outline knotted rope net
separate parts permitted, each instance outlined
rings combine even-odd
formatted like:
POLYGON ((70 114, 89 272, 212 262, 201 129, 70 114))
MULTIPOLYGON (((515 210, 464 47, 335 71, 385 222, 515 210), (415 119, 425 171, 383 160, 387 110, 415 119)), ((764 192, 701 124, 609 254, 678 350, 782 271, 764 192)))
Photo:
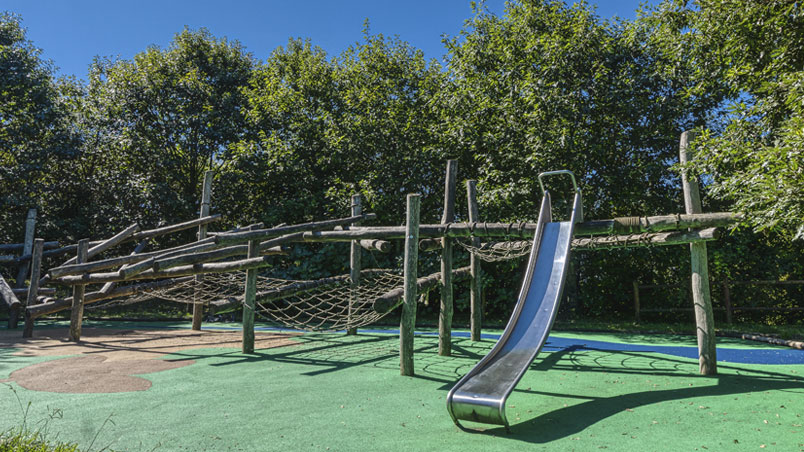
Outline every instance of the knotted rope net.
POLYGON ((470 242, 460 241, 456 241, 459 245, 482 260, 488 262, 498 262, 516 259, 529 254, 532 246, 532 241, 528 240, 513 240, 511 241, 488 242, 476 245, 470 242))

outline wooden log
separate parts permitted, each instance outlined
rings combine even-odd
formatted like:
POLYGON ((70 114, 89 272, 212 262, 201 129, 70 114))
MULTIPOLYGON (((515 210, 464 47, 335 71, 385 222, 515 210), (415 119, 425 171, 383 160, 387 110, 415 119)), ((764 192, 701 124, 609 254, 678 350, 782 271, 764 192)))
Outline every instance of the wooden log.
POLYGON ((633 286, 634 312, 635 316, 635 323, 640 323, 640 302, 639 283, 637 279, 632 282, 633 286))
MULTIPOLYGON (((44 251, 42 255, 43 259, 71 253, 77 252, 77 244, 72 244, 61 247, 44 251)), ((26 254, 19 257, 17 262, 30 261, 32 257, 30 254, 26 254)), ((90 241, 89 246, 92 247, 102 243, 102 241, 90 241)))
MULTIPOLYGON (((28 293, 26 299, 26 307, 34 305, 37 301, 42 258, 44 239, 35 239, 32 253, 33 257, 31 264, 30 285, 28 289, 28 293)), ((33 331, 33 319, 29 318, 26 310, 25 315, 25 324, 23 332, 23 338, 28 338, 32 337, 33 331)))
MULTIPOLYGON (((76 342, 80 341, 82 330, 82 323, 84 303, 85 285, 81 284, 77 284, 73 289, 73 293, 71 311, 71 317, 69 335, 69 340, 76 342)), ((76 263, 81 264, 87 260, 88 252, 88 239, 84 239, 78 242, 78 250, 76 258, 76 263)))
POLYGON ((221 220, 222 218, 220 214, 216 214, 184 222, 139 232, 131 236, 131 240, 142 240, 185 230, 204 225, 221 220))
POLYGON ((443 250, 443 244, 444 242, 442 238, 426 238, 419 241, 419 250, 423 252, 427 252, 439 250, 443 250))
MULTIPOLYGON (((205 174, 202 190, 202 196, 200 208, 200 217, 203 218, 209 215, 212 184, 214 173, 214 171, 207 171, 205 174)), ((194 293, 193 313, 191 330, 200 331, 202 323, 204 305, 195 302, 195 295, 194 293)), ((198 225, 198 233, 197 240, 204 240, 207 236, 207 224, 198 225)), ((199 275, 195 278, 200 280, 203 277, 199 275)))
MULTIPOLYGON (((23 253, 25 243, 14 243, 12 244, 0 244, 0 253, 23 253)), ((49 241, 44 243, 44 250, 50 250, 55 249, 60 247, 59 241, 49 241)))
POLYGON ((377 214, 367 213, 360 216, 306 223, 302 224, 284 226, 261 230, 219 234, 215 235, 216 243, 221 244, 229 244, 242 243, 254 240, 264 240, 297 232, 310 231, 318 231, 324 229, 328 229, 340 225, 352 224, 359 221, 375 219, 377 214))
MULTIPOLYGON (((471 276, 470 285, 470 337, 472 341, 481 341, 482 310, 481 262, 479 257, 473 253, 470 253, 470 272, 471 276)), ((469 179, 466 183, 469 220, 472 224, 479 221, 479 210, 477 196, 476 181, 469 179)), ((480 239, 475 237, 471 240, 474 247, 480 246, 480 239)))
MULTIPOLYGON (((374 311, 380 314, 385 314, 399 307, 404 302, 404 286, 392 289, 376 298, 373 304, 374 311)), ((417 279, 417 292, 421 293, 425 293, 431 290, 440 284, 441 280, 441 271, 417 279)), ((467 266, 452 270, 453 281, 471 277, 471 267, 467 266)))
MULTIPOLYGON (((716 343, 714 321, 710 292, 708 267, 707 246, 705 242, 690 243, 692 279, 691 283, 693 300, 695 312, 699 357, 699 372, 704 375, 717 375, 716 343)), ((702 214, 702 207, 697 179, 690 176, 686 170, 682 170, 682 184, 684 195, 685 210, 687 214, 702 214)), ((689 144, 692 138, 691 132, 685 132, 681 134, 679 154, 681 166, 689 162, 692 158, 692 152, 689 148, 689 144)))
MULTIPOLYGON (((360 241, 354 240, 350 242, 350 277, 352 289, 356 289, 360 284, 360 273, 362 269, 362 249, 360 245, 360 241)), ((360 194, 354 194, 351 199, 351 216, 362 216, 362 200, 360 194)), ((350 297, 347 316, 348 314, 346 335, 357 335, 357 328, 351 327, 353 312, 353 307, 354 299, 350 297)), ((360 225, 357 221, 354 225, 360 225)))
MULTIPOLYGON (((439 356, 451 356, 451 329, 454 311, 453 302, 453 283, 452 278, 453 256, 453 241, 448 237, 442 237, 443 245, 441 260, 441 280, 439 322, 439 356)), ((444 208, 441 223, 449 224, 455 221, 455 205, 457 172, 458 168, 456 160, 448 160, 447 165, 445 179, 444 208)))
POLYGON ((603 237, 579 238, 573 239, 572 244, 573 250, 605 250, 629 248, 647 246, 663 246, 702 242, 718 240, 721 234, 719 228, 709 228, 700 230, 680 231, 611 236, 603 237))
MULTIPOLYGON (((576 225, 575 236, 624 234, 631 233, 678 231, 690 228, 700 229, 733 225, 740 218, 737 214, 727 213, 688 214, 666 215, 646 217, 632 217, 603 220, 589 221, 576 225)), ((532 237, 536 229, 536 223, 477 223, 426 224, 420 225, 419 236, 429 238, 452 237, 498 237, 527 239, 532 237)), ((364 227, 338 231, 312 231, 303 233, 304 240, 310 242, 324 242, 347 241, 365 239, 377 239, 388 240, 405 238, 405 226, 392 226, 390 227, 364 227)))
MULTIPOLYGON (((108 239, 103 241, 99 244, 94 246, 87 251, 87 257, 84 262, 77 262, 77 257, 74 257, 64 262, 61 267, 77 263, 84 263, 89 259, 125 241, 134 235, 140 228, 138 224, 134 223, 119 233, 108 239)), ((87 245, 89 242, 87 239, 87 245)))
MULTIPOLYGON (((51 295, 49 296, 55 295, 57 289, 53 288, 39 287, 37 291, 37 295, 51 295)), ((11 289, 16 296, 27 296, 29 291, 29 287, 24 287, 26 288, 11 289)))
MULTIPOLYGON (((117 287, 106 293, 98 291, 85 294, 84 301, 84 305, 106 300, 132 295, 147 290, 165 288, 184 283, 193 279, 193 276, 178 278, 166 279, 153 282, 141 283, 125 286, 117 287)), ((30 318, 36 318, 71 308, 73 298, 69 297, 61 299, 44 300, 40 297, 40 304, 30 306, 26 309, 30 318)))
POLYGON ((726 310, 726 320, 727 324, 732 324, 733 320, 733 307, 731 302, 729 281, 725 280, 722 284, 723 303, 726 310))
POLYGON ((419 231, 419 221, 421 194, 408 194, 407 199, 407 208, 405 232, 404 277, 404 301, 400 323, 400 375, 414 376, 414 337, 416 314, 418 249, 419 231))
POLYGON ((359 245, 364 249, 371 251, 377 251, 382 253, 386 253, 390 252, 391 248, 391 244, 389 241, 373 239, 363 239, 358 241, 359 245))
MULTIPOLYGON (((255 336, 254 329, 254 322, 256 287, 256 279, 257 275, 256 270, 252 268, 247 270, 244 294, 244 299, 242 329, 243 333, 242 344, 242 353, 253 353, 255 336)), ((253 259, 258 258, 258 241, 254 240, 248 244, 248 258, 253 259)))
MULTIPOLYGON (((150 279, 171 278, 194 275, 212 273, 224 273, 252 269, 261 268, 270 264, 269 256, 260 256, 262 257, 250 258, 233 261, 195 264, 176 267, 166 270, 157 272, 150 270, 141 273, 136 277, 139 279, 150 279)), ((68 276, 53 280, 52 282, 67 285, 92 284, 99 284, 111 282, 117 282, 127 280, 118 272, 111 272, 107 273, 98 273, 68 276)))
POLYGON ((21 303, 14 292, 14 291, 8 284, 4 278, 0 274, 0 297, 5 303, 9 308, 10 312, 17 312, 21 307, 21 303))
MULTIPOLYGON (((28 212, 25 225, 25 237, 22 255, 32 254, 35 231, 37 209, 31 208, 28 212)), ((15 287, 20 288, 25 286, 25 278, 28 274, 29 265, 27 261, 25 262, 21 262, 18 268, 17 276, 15 282, 15 287)), ((16 328, 16 318, 15 318, 13 327, 16 328)), ((11 324, 11 319, 8 320, 11 324)))
MULTIPOLYGON (((162 271, 179 266, 198 263, 212 262, 231 257, 238 256, 245 256, 248 252, 248 245, 237 245, 234 246, 207 251, 182 254, 176 256, 160 259, 156 258, 150 267, 155 271, 162 271)), ((282 246, 275 246, 268 248, 263 247, 261 243, 258 247, 258 253, 262 255, 278 255, 287 254, 287 248, 282 246)))
MULTIPOLYGON (((148 245, 149 239, 146 239, 138 243, 138 244, 129 256, 129 257, 134 256, 140 255, 147 245, 148 245)), ((105 284, 99 291, 102 293, 107 293, 113 289, 117 286, 117 282, 111 282, 105 284)), ((123 265, 119 270, 125 270, 128 265, 123 265)))
POLYGON ((16 255, 0 255, 0 264, 5 264, 16 263, 18 259, 16 255))

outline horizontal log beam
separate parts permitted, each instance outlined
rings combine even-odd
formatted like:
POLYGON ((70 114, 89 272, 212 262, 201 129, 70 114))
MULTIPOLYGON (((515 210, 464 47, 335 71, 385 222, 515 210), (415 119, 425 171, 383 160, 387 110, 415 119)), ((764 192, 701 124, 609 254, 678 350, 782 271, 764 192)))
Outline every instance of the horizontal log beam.
MULTIPOLYGON (((134 284, 127 286, 117 287, 107 292, 98 291, 85 294, 84 301, 84 305, 110 299, 133 295, 140 292, 147 290, 166 288, 192 280, 192 277, 169 279, 152 282, 134 284)), ((71 308, 72 304, 72 297, 68 297, 61 299, 51 299, 43 303, 27 307, 28 317, 35 318, 71 308)))
MULTIPOLYGON (((51 296, 56 294, 56 288, 50 288, 40 287, 36 290, 38 295, 49 295, 51 296)), ((29 288, 27 286, 22 288, 16 288, 12 289, 15 295, 20 296, 27 296, 29 288)))
MULTIPOLYGON (((248 254, 248 245, 238 245, 210 251, 191 253, 155 260, 152 266, 153 270, 157 272, 184 265, 212 262, 236 256, 243 256, 248 254)), ((282 255, 287 254, 288 248, 281 246, 266 247, 258 246, 258 252, 262 255, 282 255)))
MULTIPOLYGON (((24 243, 14 243, 12 244, 0 244, 0 253, 21 253, 24 249, 24 243)), ((58 241, 44 242, 43 250, 49 250, 59 248, 60 245, 58 241)))
POLYGON ((11 311, 12 313, 16 313, 16 311, 21 305, 21 303, 13 291, 13 290, 7 283, 4 278, 0 274, 0 296, 11 311))
POLYGON ((700 230, 637 234, 608 236, 602 237, 580 238, 573 239, 572 246, 574 250, 606 250, 650 246, 663 246, 684 244, 718 240, 720 237, 720 232, 718 228, 709 228, 700 230))
MULTIPOLYGON (((631 217, 608 220, 597 220, 580 223, 575 226, 575 236, 602 235, 613 235, 635 233, 662 232, 692 228, 696 229, 727 226, 736 222, 739 218, 735 213, 683 214, 644 217, 631 217)), ((478 223, 423 224, 419 228, 419 236, 423 238, 458 237, 498 237, 531 239, 536 229, 536 223, 478 223)), ((405 234, 405 226, 393 226, 391 227, 353 227, 348 230, 334 231, 313 231, 304 233, 304 240, 311 242, 345 241, 367 239, 403 239, 405 234)))
POLYGON ((426 238, 428 239, 423 239, 419 241, 419 251, 425 252, 434 251, 443 249, 443 245, 444 241, 440 238, 426 238))
MULTIPOLYGON (((223 273, 260 268, 270 264, 269 256, 258 257, 227 262, 203 263, 181 266, 162 271, 156 272, 152 270, 148 270, 138 274, 137 279, 151 279, 172 278, 176 277, 212 273, 223 273)), ((96 284, 123 281, 127 279, 120 272, 96 273, 67 276, 61 278, 53 279, 52 282, 65 285, 88 284, 96 284)))
MULTIPOLYGON (((404 287, 399 287, 389 291, 375 299, 373 307, 376 312, 382 314, 388 313, 403 303, 404 291, 404 287)), ((417 279, 417 293, 420 294, 430 290, 440 283, 441 279, 441 271, 427 276, 423 277, 417 279)), ((452 270, 453 281, 471 276, 470 267, 468 266, 452 270)))
POLYGON ((391 249, 391 244, 389 241, 374 239, 364 239, 359 241, 360 246, 365 249, 371 251, 376 251, 384 253, 388 253, 391 249))
POLYGON ((133 240, 142 240, 147 238, 151 238, 172 233, 197 227, 221 220, 222 218, 220 214, 217 214, 171 225, 161 227, 149 230, 142 231, 135 234, 130 238, 133 240))
POLYGON ((370 213, 338 219, 320 221, 294 225, 283 226, 267 229, 239 232, 217 234, 215 237, 217 244, 231 244, 242 243, 254 240, 264 240, 293 233, 307 231, 316 231, 330 228, 341 225, 351 224, 359 221, 375 219, 377 214, 370 213))
MULTIPOLYGON (((107 239, 96 245, 91 247, 87 252, 86 259, 89 259, 131 238, 140 229, 139 225, 135 223, 119 233, 108 239, 107 239)), ((62 266, 65 265, 75 264, 77 260, 77 257, 72 257, 63 263, 62 266)))

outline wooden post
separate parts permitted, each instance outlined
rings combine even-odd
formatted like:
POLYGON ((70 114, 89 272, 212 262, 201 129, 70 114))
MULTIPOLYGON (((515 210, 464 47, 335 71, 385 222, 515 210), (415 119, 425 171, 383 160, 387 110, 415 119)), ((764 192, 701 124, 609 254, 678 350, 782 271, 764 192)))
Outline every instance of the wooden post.
MULTIPOLYGON (((85 285, 81 284, 76 284, 73 289, 70 329, 69 336, 70 341, 79 342, 81 336, 85 289, 85 285)), ((76 259, 77 264, 86 263, 89 244, 89 239, 83 239, 78 242, 78 247, 76 259)))
MULTIPOLYGON (((28 290, 26 302, 26 307, 36 304, 38 294, 42 255, 44 244, 44 239, 38 238, 40 239, 35 239, 32 253, 30 280, 30 284, 28 290)), ((27 314, 27 308, 25 314, 25 326, 23 332, 23 337, 26 338, 32 337, 33 329, 33 320, 27 314)))
POLYGON ((400 375, 414 376, 414 363, 413 356, 414 334, 416 316, 417 286, 418 240, 418 232, 421 195, 417 194, 408 194, 407 199, 407 209, 404 266, 404 303, 402 309, 400 325, 400 375))
MULTIPOLYGON (((36 208, 30 208, 27 214, 25 225, 25 236, 23 246, 22 256, 30 254, 32 251, 34 239, 37 210, 36 208)), ((20 263, 15 281, 15 288, 21 288, 25 287, 25 278, 28 274, 29 262, 25 261, 20 263)), ((19 313, 18 308, 12 308, 9 312, 8 328, 17 328, 19 313)))
POLYGON ((633 293, 634 303, 635 319, 635 323, 640 323, 640 303, 639 284, 639 280, 633 280, 633 293))
MULTIPOLYGON (((212 182, 214 174, 214 171, 206 171, 203 184, 202 192, 202 196, 200 208, 200 219, 209 216, 212 182)), ((194 296, 192 326, 192 330, 200 330, 201 328, 204 307, 202 304, 195 302, 195 293, 194 296)), ((203 224, 199 226, 197 240, 202 240, 206 238, 207 234, 207 225, 203 224)), ((199 280, 204 277, 199 274, 196 278, 199 280)))
MULTIPOLYGON (((242 349, 243 353, 253 353, 255 337, 254 328, 254 320, 256 289, 256 284, 257 268, 247 270, 246 282, 243 307, 243 313, 242 328, 243 332, 242 343, 242 349)), ((254 258, 259 256, 258 248, 259 244, 258 240, 249 241, 248 258, 254 258)))
MULTIPOLYGON (((481 266, 480 258, 473 253, 470 253, 470 271, 471 275, 470 286, 470 309, 471 313, 470 328, 471 341, 481 341, 482 305, 481 266)), ((466 182, 469 220, 470 223, 479 222, 479 213, 477 197, 476 180, 469 180, 466 182)), ((472 238, 472 245, 476 247, 480 246, 480 238, 472 238)))
POLYGON ((733 307, 731 303, 729 281, 725 280, 722 284, 723 301, 726 311, 726 320, 727 324, 732 324, 733 320, 733 307))
MULTIPOLYGON (((453 240, 444 236, 441 260, 441 279, 439 327, 439 356, 451 356, 451 329, 454 310, 453 301, 454 297, 452 276, 453 258, 453 240)), ((455 217, 456 182, 458 165, 456 160, 448 160, 447 165, 445 179, 444 207, 441 224, 453 223, 455 217)))
MULTIPOLYGON (((355 291, 360 284, 360 275, 362 264, 362 248, 359 240, 352 240, 350 254, 350 277, 352 290, 355 291)), ((360 194, 354 194, 351 199, 351 216, 357 216, 362 215, 362 200, 360 194)), ((349 304, 349 308, 347 324, 347 335, 353 335, 357 334, 357 329, 350 326, 352 322, 353 300, 350 296, 349 304)), ((355 223, 357 226, 359 223, 355 223)))
MULTIPOLYGON (((690 243, 692 280, 691 287, 695 313, 699 355, 699 370, 702 375, 717 375, 717 369, 715 330, 709 283, 707 247, 705 242, 690 243)), ((682 184, 684 195, 685 210, 687 214, 697 214, 702 213, 702 207, 699 190, 699 186, 696 178, 688 176, 687 171, 682 171, 682 184)), ((681 133, 680 146, 680 161, 682 166, 692 159, 692 153, 688 146, 693 136, 689 131, 681 133)))

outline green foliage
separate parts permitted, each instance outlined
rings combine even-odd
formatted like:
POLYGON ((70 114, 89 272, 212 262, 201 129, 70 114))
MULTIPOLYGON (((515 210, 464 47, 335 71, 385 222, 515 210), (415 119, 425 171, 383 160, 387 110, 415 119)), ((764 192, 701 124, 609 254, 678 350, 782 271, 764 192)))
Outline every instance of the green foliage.
POLYGON ((35 433, 7 432, 0 434, 0 452, 79 452, 77 445, 65 443, 55 443, 48 441, 40 435, 35 433))

